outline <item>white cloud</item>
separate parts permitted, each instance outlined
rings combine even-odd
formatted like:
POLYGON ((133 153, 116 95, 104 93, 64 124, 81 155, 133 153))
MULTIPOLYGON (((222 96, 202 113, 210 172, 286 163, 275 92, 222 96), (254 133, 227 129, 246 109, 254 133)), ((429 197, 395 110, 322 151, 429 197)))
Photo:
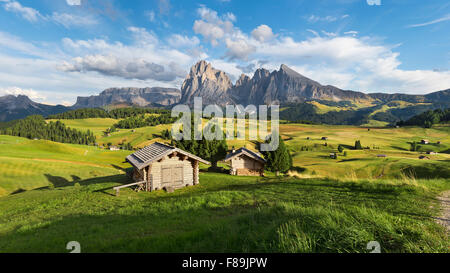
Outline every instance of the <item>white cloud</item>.
POLYGON ((200 34, 214 46, 218 45, 220 39, 224 38, 227 35, 231 35, 235 29, 234 28, 233 21, 236 19, 235 16, 230 13, 227 14, 221 18, 218 16, 217 12, 206 7, 202 5, 201 7, 197 9, 197 13, 201 18, 201 20, 196 20, 194 23, 193 29, 196 34, 200 34))
POLYGON ((318 32, 310 29, 305 30, 311 33, 316 36, 320 36, 318 32))
MULTIPOLYGON (((0 0, 0 2, 4 2, 4 9, 7 11, 14 12, 18 14, 28 21, 33 23, 39 21, 39 20, 51 22, 62 25, 67 28, 74 27, 84 27, 93 25, 98 24, 97 19, 91 16, 87 15, 72 14, 66 13, 54 12, 50 15, 43 15, 37 10, 33 8, 23 6, 17 1, 4 0, 0 0)), ((72 5, 81 5, 81 0, 67 0, 67 4, 72 5)))
POLYGON ((346 35, 356 36, 358 33, 358 31, 348 31, 343 33, 346 35))
POLYGON ((71 6, 76 6, 81 5, 81 0, 66 0, 66 3, 71 6))
POLYGON ((29 97, 30 99, 35 100, 39 100, 41 101, 46 99, 46 96, 44 96, 36 91, 32 89, 24 89, 17 87, 11 87, 1 88, 0 86, 0 96, 8 95, 12 95, 16 96, 21 95, 25 95, 29 97))
POLYGON ((98 22, 95 18, 86 16, 81 16, 73 14, 63 13, 54 12, 51 17, 51 19, 55 22, 60 24, 67 28, 69 28, 73 26, 89 26, 93 25, 98 24, 98 22))
MULTIPOLYGON (((157 37, 143 28, 129 27, 128 29, 135 39, 133 45, 127 45, 117 42, 112 44, 102 39, 74 41, 68 38, 63 40, 63 44, 67 50, 73 50, 78 56, 69 61, 62 62, 58 67, 61 71, 70 72, 79 72, 83 73, 96 72, 103 75, 119 77, 126 79, 149 80, 154 80, 162 82, 172 82, 186 75, 187 69, 191 66, 194 61, 194 57, 175 49, 166 46, 158 41, 157 37)), ((190 38, 179 35, 175 35, 171 37, 173 43, 184 43, 184 46, 196 46, 199 42, 197 37, 190 38)))
POLYGON ((265 25, 261 25, 257 27, 257 28, 253 30, 251 34, 253 38, 261 42, 263 42, 271 40, 274 36, 274 35, 271 28, 269 26, 265 25))
POLYGON ((238 59, 243 60, 247 60, 248 56, 254 52, 255 51, 255 47, 247 42, 248 41, 244 39, 234 40, 227 38, 225 42, 228 49, 226 56, 231 60, 238 59))
POLYGON ((152 10, 145 12, 145 14, 149 20, 151 22, 155 22, 155 20, 156 16, 154 11, 152 10))
POLYGON ((368 92, 389 92, 422 93, 450 88, 450 72, 437 72, 429 70, 404 70, 400 69, 399 53, 393 51, 394 47, 378 44, 367 37, 358 38, 347 36, 330 36, 322 37, 318 36, 301 41, 296 41, 289 37, 282 38, 271 44, 264 44, 257 48, 253 58, 267 59, 274 63, 283 63, 301 68, 305 75, 324 84, 331 84, 341 88, 357 90, 368 92))
POLYGON ((419 24, 415 24, 408 26, 411 27, 421 27, 430 25, 442 22, 449 21, 450 21, 450 14, 448 14, 440 18, 427 22, 419 24))
MULTIPOLYGON (((325 84, 335 85, 340 88, 368 92, 386 92, 423 93, 446 89, 450 87, 450 71, 415 70, 406 70, 400 69, 401 62, 399 58, 399 53, 395 52, 395 46, 384 45, 375 41, 369 37, 357 37, 358 32, 354 30, 348 31, 342 34, 321 30, 322 36, 316 31, 308 29, 315 36, 306 39, 297 41, 288 36, 274 34, 269 27, 265 28, 267 35, 261 35, 261 26, 252 31, 250 36, 244 33, 231 22, 226 20, 215 11, 202 6, 197 12, 201 18, 194 23, 194 30, 198 29, 199 23, 205 24, 203 31, 196 31, 215 45, 222 43, 226 46, 225 56, 229 61, 220 63, 227 73, 235 77, 244 72, 248 73, 250 67, 255 69, 263 65, 268 69, 276 69, 283 63, 293 67, 306 76, 325 84), (218 27, 218 31, 211 30, 218 27), (264 59, 264 64, 259 61, 264 59), (227 28, 223 27, 227 22, 227 28)), ((328 16, 324 17, 312 16, 311 21, 332 21, 349 17, 347 14, 339 17, 328 16)))
POLYGON ((7 3, 4 4, 4 10, 9 11, 17 13, 23 17, 25 19, 31 22, 35 22, 39 20, 43 16, 37 10, 29 7, 25 7, 20 4, 19 2, 15 1, 2 1, 7 3))
POLYGON ((192 37, 184 36, 177 34, 172 34, 168 39, 168 41, 169 45, 175 48, 190 48, 198 46, 200 44, 200 40, 195 36, 192 37))
POLYGON ((338 18, 334 16, 328 16, 322 17, 314 15, 312 15, 307 18, 308 22, 313 23, 314 23, 321 21, 328 22, 333 22, 338 20, 338 18))
POLYGON ((376 5, 378 6, 381 5, 381 0, 367 0, 367 4, 371 6, 376 5))

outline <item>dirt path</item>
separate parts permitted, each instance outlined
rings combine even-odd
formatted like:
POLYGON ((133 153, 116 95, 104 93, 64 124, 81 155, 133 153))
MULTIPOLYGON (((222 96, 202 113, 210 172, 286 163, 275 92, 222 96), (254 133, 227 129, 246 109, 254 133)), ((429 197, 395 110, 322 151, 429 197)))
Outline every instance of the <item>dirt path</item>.
POLYGON ((446 191, 439 196, 438 199, 441 203, 441 207, 442 211, 440 216, 436 219, 437 222, 445 227, 446 227, 448 235, 450 232, 450 191, 446 191))

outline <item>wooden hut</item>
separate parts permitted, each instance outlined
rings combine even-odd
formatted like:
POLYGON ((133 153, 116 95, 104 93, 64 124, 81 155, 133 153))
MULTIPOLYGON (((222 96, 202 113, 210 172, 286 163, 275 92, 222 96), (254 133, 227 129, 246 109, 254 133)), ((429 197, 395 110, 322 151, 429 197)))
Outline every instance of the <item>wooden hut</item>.
POLYGON ((257 153, 252 151, 245 148, 241 148, 237 150, 234 150, 225 157, 225 162, 230 162, 230 175, 247 176, 264 176, 264 166, 266 162, 262 156, 257 153))
POLYGON ((187 186, 195 185, 199 184, 199 162, 209 165, 211 163, 183 150, 161 143, 157 142, 126 157, 126 159, 134 168, 132 176, 134 181, 139 182, 145 182, 145 191, 152 191, 160 189, 165 189, 169 191, 187 186))

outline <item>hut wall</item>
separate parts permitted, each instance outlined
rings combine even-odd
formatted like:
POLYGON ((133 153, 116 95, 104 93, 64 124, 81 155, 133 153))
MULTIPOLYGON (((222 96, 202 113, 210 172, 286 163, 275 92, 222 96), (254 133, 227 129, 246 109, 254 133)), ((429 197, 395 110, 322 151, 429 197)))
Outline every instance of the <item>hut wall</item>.
POLYGON ((241 155, 231 160, 231 168, 235 170, 236 170, 236 175, 249 175, 249 176, 253 175, 258 176, 263 174, 263 171, 264 165, 260 162, 254 159, 244 155, 241 155))
POLYGON ((175 188, 180 188, 186 186, 194 185, 194 169, 192 164, 190 160, 186 159, 182 159, 183 156, 174 156, 170 158, 166 157, 162 161, 153 163, 151 166, 151 170, 149 174, 149 178, 151 179, 152 190, 162 189, 169 186, 175 188))

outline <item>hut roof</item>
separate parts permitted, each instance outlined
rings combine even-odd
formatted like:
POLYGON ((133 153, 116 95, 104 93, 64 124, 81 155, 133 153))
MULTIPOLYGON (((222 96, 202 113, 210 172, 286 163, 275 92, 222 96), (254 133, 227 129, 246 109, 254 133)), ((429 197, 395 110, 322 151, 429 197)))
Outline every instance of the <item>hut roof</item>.
POLYGON ((234 152, 230 153, 226 156, 225 161, 226 162, 237 156, 244 154, 254 159, 262 162, 265 163, 266 161, 261 155, 246 148, 242 147, 234 152))
POLYGON ((205 164, 209 164, 211 163, 199 157, 187 152, 175 147, 170 146, 159 142, 155 142, 155 143, 148 146, 126 157, 126 160, 131 164, 138 169, 142 169, 154 162, 162 158, 175 152, 182 154, 188 157, 196 160, 205 164))

